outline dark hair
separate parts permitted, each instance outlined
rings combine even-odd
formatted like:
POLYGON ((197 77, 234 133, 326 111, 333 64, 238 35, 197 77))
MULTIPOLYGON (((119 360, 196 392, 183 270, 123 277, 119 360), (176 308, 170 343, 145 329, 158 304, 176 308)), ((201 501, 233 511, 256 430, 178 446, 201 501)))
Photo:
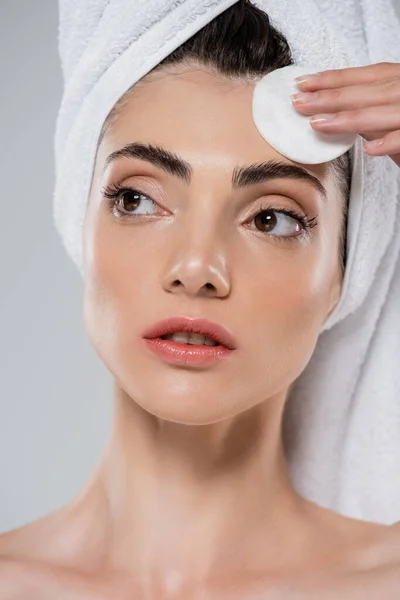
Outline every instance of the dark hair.
MULTIPOLYGON (((262 76, 274 70, 293 64, 292 54, 287 39, 271 23, 267 14, 259 9, 248 0, 240 0, 223 12, 159 63, 149 74, 169 65, 184 63, 189 65, 196 63, 205 66, 217 74, 234 79, 252 78, 262 76)), ((339 243, 339 258, 341 271, 343 276, 346 262, 346 229, 351 176, 351 164, 349 152, 331 162, 343 200, 342 211, 342 220, 339 243)), ((119 107, 123 102, 130 90, 128 90, 111 111, 103 127, 102 138, 106 126, 118 112, 119 107)))

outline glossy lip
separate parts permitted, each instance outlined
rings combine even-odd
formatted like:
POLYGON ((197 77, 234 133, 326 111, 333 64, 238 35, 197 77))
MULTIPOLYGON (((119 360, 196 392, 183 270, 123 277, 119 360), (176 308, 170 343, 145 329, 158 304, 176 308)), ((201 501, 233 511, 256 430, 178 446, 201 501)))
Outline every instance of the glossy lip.
POLYGON ((233 354, 233 351, 222 345, 214 346, 209 346, 192 344, 188 345, 168 340, 158 338, 148 339, 143 337, 143 341, 148 349, 160 358, 166 362, 174 365, 186 367, 207 367, 219 363, 224 359, 233 354))
MULTIPOLYGON (((225 327, 211 321, 204 319, 176 316, 158 322, 144 331, 143 336, 146 339, 151 340, 156 338, 160 338, 164 335, 176 332, 184 332, 195 333, 207 336, 215 340, 222 346, 230 350, 236 349, 236 342, 233 336, 229 333, 225 327)), ((202 348, 217 348, 214 346, 205 346, 202 348)))

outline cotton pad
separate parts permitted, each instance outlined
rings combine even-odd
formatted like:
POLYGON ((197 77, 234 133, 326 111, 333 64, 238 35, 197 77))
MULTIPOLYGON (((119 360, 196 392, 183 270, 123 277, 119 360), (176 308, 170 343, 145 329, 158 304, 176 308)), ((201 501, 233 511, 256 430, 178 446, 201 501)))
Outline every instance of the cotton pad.
POLYGON ((253 97, 253 118, 258 129, 263 138, 277 151, 291 160, 306 164, 316 164, 330 161, 340 156, 350 149, 356 141, 358 134, 351 133, 341 134, 321 134, 313 130, 308 116, 303 115, 296 110, 292 103, 291 95, 300 91, 295 80, 296 77, 317 72, 315 69, 302 66, 292 65, 275 70, 261 78, 255 86, 253 97))

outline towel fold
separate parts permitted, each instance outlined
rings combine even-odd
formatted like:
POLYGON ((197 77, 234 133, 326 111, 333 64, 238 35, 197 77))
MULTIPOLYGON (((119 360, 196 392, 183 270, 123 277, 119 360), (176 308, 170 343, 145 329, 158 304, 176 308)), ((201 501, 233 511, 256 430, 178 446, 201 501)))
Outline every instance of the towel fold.
MULTIPOLYGON (((388 157, 374 158, 364 155, 360 139, 353 150, 353 172, 348 223, 348 258, 341 300, 325 324, 310 362, 291 390, 284 416, 284 441, 294 485, 303 496, 345 515, 388 524, 400 519, 400 235, 400 171, 388 157)), ((65 89, 57 120, 55 137, 56 181, 54 196, 54 220, 65 249, 83 276, 82 251, 82 233, 98 138, 105 119, 117 100, 135 83, 175 49, 236 1, 234 0, 68 0, 60 0, 59 47, 64 77, 65 89)), ((326 0, 262 0, 253 2, 271 17, 272 23, 287 37, 296 64, 324 69, 360 66, 377 62, 400 62, 400 25, 390 0, 348 0, 339 4, 326 0)))

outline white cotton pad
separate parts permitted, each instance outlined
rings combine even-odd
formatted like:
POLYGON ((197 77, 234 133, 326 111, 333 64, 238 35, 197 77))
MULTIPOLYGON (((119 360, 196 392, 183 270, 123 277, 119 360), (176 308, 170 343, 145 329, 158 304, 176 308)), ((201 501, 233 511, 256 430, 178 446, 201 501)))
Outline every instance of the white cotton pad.
POLYGON ((358 134, 351 133, 341 134, 320 134, 313 130, 308 116, 303 115, 296 110, 292 104, 291 95, 300 91, 294 78, 302 75, 317 73, 315 69, 302 66, 292 65, 273 71, 260 79, 255 86, 253 98, 253 118, 258 129, 263 138, 277 151, 291 160, 306 164, 317 164, 330 161, 340 156, 350 149, 356 141, 358 134))

